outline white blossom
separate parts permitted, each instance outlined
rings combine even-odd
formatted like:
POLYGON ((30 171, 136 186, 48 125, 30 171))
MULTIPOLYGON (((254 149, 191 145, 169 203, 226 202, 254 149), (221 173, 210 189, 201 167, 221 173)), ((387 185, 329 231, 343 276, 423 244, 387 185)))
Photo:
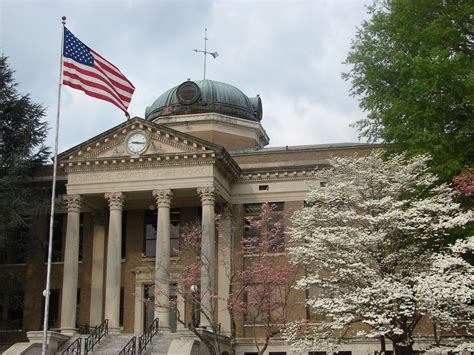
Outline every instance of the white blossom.
POLYGON ((292 262, 305 265, 307 274, 297 281, 297 288, 320 290, 306 301, 312 311, 325 315, 325 320, 314 323, 302 322, 293 324, 285 333, 287 340, 298 350, 335 345, 353 323, 365 324, 357 335, 372 337, 384 335, 399 346, 411 346, 413 342, 413 331, 421 317, 425 315, 444 328, 456 328, 460 323, 472 328, 470 303, 473 297, 473 267, 463 259, 461 254, 473 249, 473 238, 458 242, 449 248, 445 247, 447 233, 453 228, 462 226, 469 222, 471 213, 463 212, 455 201, 456 192, 446 184, 435 186, 436 177, 427 172, 428 156, 418 156, 407 160, 403 154, 384 161, 380 150, 367 156, 342 158, 332 158, 330 169, 316 171, 316 179, 325 182, 324 186, 313 186, 307 198, 307 207, 293 214, 290 232, 293 246, 289 250, 292 262))

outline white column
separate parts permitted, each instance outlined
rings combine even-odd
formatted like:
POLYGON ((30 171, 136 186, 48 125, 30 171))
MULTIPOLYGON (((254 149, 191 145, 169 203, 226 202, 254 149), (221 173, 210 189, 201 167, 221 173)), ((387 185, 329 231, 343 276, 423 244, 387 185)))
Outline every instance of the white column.
POLYGON ((201 261, 202 265, 201 270, 201 285, 200 289, 201 295, 201 314, 200 325, 207 328, 210 324, 207 318, 208 317, 212 319, 214 316, 214 303, 210 297, 215 293, 215 244, 215 215, 214 208, 216 193, 216 189, 213 187, 204 187, 197 190, 202 202, 202 229, 201 252, 201 261))
MULTIPOLYGON (((65 250, 64 261, 62 294, 61 313, 61 332, 65 334, 74 334, 76 330, 76 307, 77 299, 78 277, 79 241, 80 221, 81 195, 67 195, 68 211, 65 250)), ((60 238, 63 236, 55 236, 55 238, 60 238)))
MULTIPOLYGON (((184 321, 185 319, 185 300, 182 293, 178 291, 177 296, 177 312, 181 320, 184 321)), ((185 325, 178 321, 177 322, 177 331, 180 331, 188 329, 185 325)), ((177 318, 178 320, 178 315, 177 318)))
POLYGON ((144 310, 145 306, 143 301, 144 299, 144 286, 142 282, 135 282, 135 302, 134 306, 135 310, 134 325, 134 335, 140 335, 143 333, 144 315, 144 310))
POLYGON ((106 193, 104 197, 108 200, 110 210, 109 221, 107 252, 106 285, 105 296, 105 318, 109 320, 109 332, 114 333, 120 333, 120 327, 119 323, 120 301, 121 273, 121 246, 122 224, 122 210, 125 197, 123 193, 119 192, 113 193, 106 193))
POLYGON ((105 251, 105 215, 101 212, 97 211, 93 217, 93 235, 92 258, 91 283, 90 306, 90 310, 89 325, 92 326, 100 325, 103 319, 103 291, 104 279, 103 275, 104 271, 105 251))
POLYGON ((217 270, 218 274, 217 285, 218 283, 218 296, 217 303, 218 321, 221 325, 221 331, 223 335, 229 335, 231 330, 230 323, 230 316, 227 307, 227 303, 229 295, 230 279, 233 265, 232 260, 232 256, 231 219, 231 205, 225 205, 222 212, 222 217, 218 229, 218 266, 217 270))
POLYGON ((170 294, 169 275, 170 253, 170 209, 172 194, 171 189, 153 190, 153 195, 156 201, 158 209, 157 220, 156 256, 155 261, 155 318, 159 318, 160 328, 164 331, 170 331, 170 294))

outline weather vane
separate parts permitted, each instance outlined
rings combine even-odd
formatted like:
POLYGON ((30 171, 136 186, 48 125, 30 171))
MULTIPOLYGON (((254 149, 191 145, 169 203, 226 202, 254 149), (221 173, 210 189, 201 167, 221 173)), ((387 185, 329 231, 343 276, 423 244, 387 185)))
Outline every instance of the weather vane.
POLYGON ((208 41, 207 34, 207 28, 205 28, 204 46, 204 50, 193 49, 193 51, 201 53, 203 53, 204 57, 204 74, 203 76, 205 81, 206 75, 206 55, 208 54, 212 56, 214 58, 218 57, 218 55, 219 55, 217 51, 213 52, 208 52, 207 49, 207 39, 208 41))

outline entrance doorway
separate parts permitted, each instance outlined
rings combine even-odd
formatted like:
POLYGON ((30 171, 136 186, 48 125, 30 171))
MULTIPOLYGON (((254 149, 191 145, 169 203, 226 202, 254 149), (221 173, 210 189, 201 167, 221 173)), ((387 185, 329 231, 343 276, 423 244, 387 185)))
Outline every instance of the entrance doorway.
MULTIPOLYGON (((147 300, 144 304, 144 329, 147 329, 152 323, 154 319, 155 305, 155 297, 154 284, 144 284, 144 296, 145 300, 147 300)), ((169 309, 170 329, 171 332, 176 332, 177 324, 177 315, 175 309, 169 309)), ((177 299, 176 290, 176 284, 170 284, 170 304, 176 304, 176 297, 177 299)))

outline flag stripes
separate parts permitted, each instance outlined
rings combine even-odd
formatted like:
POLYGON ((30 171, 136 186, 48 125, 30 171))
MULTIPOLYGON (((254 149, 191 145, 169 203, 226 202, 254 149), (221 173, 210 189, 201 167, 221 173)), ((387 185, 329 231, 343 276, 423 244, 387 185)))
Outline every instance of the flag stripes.
POLYGON ((128 118, 129 116, 127 110, 135 89, 132 83, 121 73, 119 69, 96 52, 91 49, 79 40, 65 27, 64 38, 63 65, 63 84, 82 91, 92 97, 107 101, 113 104, 125 112, 128 118))

